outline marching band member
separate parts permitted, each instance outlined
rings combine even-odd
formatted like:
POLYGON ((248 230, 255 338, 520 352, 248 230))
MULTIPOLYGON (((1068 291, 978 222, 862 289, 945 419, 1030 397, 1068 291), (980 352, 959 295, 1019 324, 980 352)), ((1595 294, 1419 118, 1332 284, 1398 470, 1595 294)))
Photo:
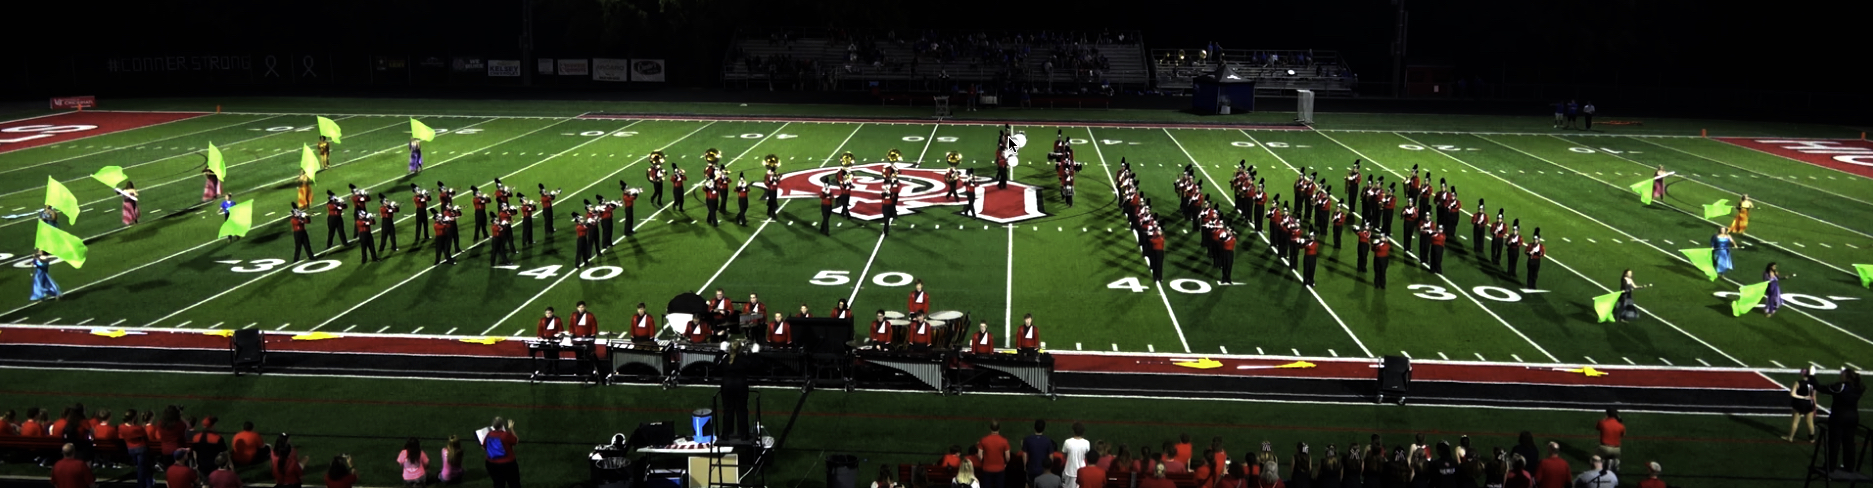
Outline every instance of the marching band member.
POLYGON ((728 315, 734 313, 734 307, 731 299, 727 298, 723 289, 719 288, 715 290, 715 294, 713 298, 709 300, 709 310, 717 314, 728 315))
POLYGON ((140 220, 139 199, 139 192, 135 187, 134 182, 125 179, 123 189, 113 189, 122 197, 121 216, 121 221, 123 225, 127 226, 135 224, 140 220))
POLYGON ((636 312, 632 317, 631 333, 633 341, 639 343, 650 343, 658 333, 655 316, 647 313, 645 303, 639 302, 636 308, 636 312))
POLYGON ((289 216, 294 242, 294 257, 289 263, 296 263, 299 259, 299 254, 302 248, 304 250, 308 260, 313 259, 316 255, 311 247, 306 228, 310 221, 310 217, 301 205, 294 204, 289 216))
POLYGON ((802 303, 799 307, 798 311, 794 317, 801 318, 812 318, 808 304, 802 303))
POLYGON ((492 248, 489 253, 491 266, 499 266, 504 259, 507 264, 512 264, 511 227, 508 227, 510 217, 507 209, 503 208, 501 212, 496 215, 489 230, 492 242, 492 248))
POLYGON ((1755 206, 1747 193, 1741 195, 1739 202, 1735 206, 1736 211, 1729 229, 1732 234, 1741 235, 1745 233, 1749 225, 1749 213, 1755 206))
POLYGON ((415 183, 411 183, 412 199, 414 207, 413 213, 416 219, 415 228, 413 236, 413 245, 419 245, 426 239, 432 238, 429 227, 430 202, 432 198, 429 192, 415 183))
POLYGON ((1360 169, 1361 161, 1357 158, 1349 169, 1345 180, 1345 189, 1347 193, 1346 202, 1350 205, 1356 205, 1360 180, 1360 169))
POLYGON ((737 211, 735 218, 737 224, 745 227, 747 224, 746 214, 748 206, 748 196, 749 184, 745 178, 745 174, 740 174, 734 189, 737 200, 737 211))
POLYGON ((1304 285, 1312 288, 1316 284, 1315 280, 1320 244, 1314 233, 1310 231, 1305 238, 1302 245, 1304 256, 1304 265, 1303 269, 1304 285))
POLYGON ((690 344, 695 345, 706 344, 710 341, 714 334, 708 323, 699 316, 692 316, 691 320, 684 329, 684 337, 690 344))
POLYGON ((519 208, 522 220, 521 231, 521 239, 526 245, 530 246, 535 243, 534 234, 533 215, 538 210, 538 205, 523 194, 516 194, 520 199, 521 204, 519 208))
POLYGON ((1037 327, 1033 324, 1032 313, 1024 314, 1023 322, 1018 331, 1015 339, 1017 352, 1025 356, 1030 356, 1036 354, 1041 346, 1041 342, 1037 327))
POLYGON ((494 181, 495 186, 494 201, 498 206, 503 207, 510 206, 510 198, 514 193, 512 187, 505 185, 498 177, 494 181))
POLYGON ((844 218, 848 221, 852 221, 851 212, 851 197, 855 190, 855 177, 848 173, 844 178, 837 183, 839 187, 838 198, 837 204, 840 208, 844 218))
POLYGON ((766 340, 770 345, 782 347, 791 347, 793 340, 793 330, 784 318, 781 313, 775 312, 771 323, 766 332, 766 340))
POLYGON ((438 265, 443 263, 456 264, 453 255, 448 252, 449 241, 445 238, 448 230, 447 215, 438 209, 431 209, 431 218, 434 234, 438 237, 433 239, 435 255, 434 264, 438 265))
POLYGON ((713 182, 705 180, 702 189, 704 193, 705 206, 707 210, 707 221, 710 226, 718 226, 718 206, 720 195, 718 190, 713 182))
POLYGON ((920 314, 912 315, 909 336, 907 341, 913 352, 926 352, 930 349, 933 339, 933 331, 930 325, 924 316, 920 314))
POLYGON ((759 301, 758 294, 751 293, 749 301, 744 303, 741 313, 744 315, 751 315, 756 317, 755 322, 758 325, 763 324, 767 315, 767 306, 759 301))
POLYGON ((1386 289, 1386 273, 1389 266, 1391 250, 1392 250, 1391 242, 1382 236, 1375 240, 1373 245, 1374 265, 1374 280, 1375 286, 1379 289, 1386 289))
POLYGON ((296 177, 297 190, 295 202, 301 206, 309 205, 312 197, 312 186, 313 180, 311 174, 302 170, 296 177))
POLYGON ((978 329, 970 341, 970 351, 975 354, 992 354, 995 352, 994 347, 993 338, 988 329, 988 323, 984 321, 979 324, 978 329))
POLYGON ((1472 239, 1473 247, 1473 252, 1480 258, 1484 252, 1485 235, 1489 226, 1489 221, 1486 213, 1484 200, 1479 198, 1477 209, 1473 214, 1471 220, 1473 231, 1472 239))
POLYGON ((599 201, 599 218, 598 222, 602 238, 596 241, 596 249, 610 249, 614 244, 613 234, 615 221, 614 215, 615 209, 619 207, 619 202, 605 199, 600 195, 594 195, 599 201))
POLYGON ((726 217, 728 210, 728 197, 731 187, 730 179, 725 170, 718 172, 713 182, 719 197, 718 202, 718 212, 726 217))
MULTIPOLYGON (((583 267, 586 263, 590 261, 593 250, 591 245, 588 228, 586 219, 576 213, 570 218, 575 230, 577 245, 576 243, 575 267, 583 267)), ((591 207, 589 201, 586 201, 588 212, 591 207)))
POLYGON ((203 195, 201 201, 207 202, 222 194, 222 183, 220 178, 211 170, 205 167, 201 172, 204 176, 205 180, 203 195))
POLYGON ((869 345, 875 348, 881 349, 890 345, 893 341, 894 330, 886 318, 883 309, 879 309, 876 313, 875 319, 869 327, 869 345))
POLYGON ((1404 249, 1408 250, 1412 249, 1413 237, 1419 227, 1418 225, 1420 212, 1414 201, 1408 200, 1403 211, 1403 222, 1402 245, 1404 249))
POLYGON ((369 263, 378 259, 378 253, 372 235, 372 226, 374 219, 370 210, 363 208, 358 208, 355 217, 356 232, 360 245, 361 263, 369 263))
POLYGON ((422 140, 413 137, 408 145, 409 153, 409 158, 407 174, 417 174, 423 169, 424 162, 421 144, 422 140))
MULTIPOLYGON (((777 218, 778 202, 780 177, 776 169, 768 169, 764 177, 765 188, 763 197, 766 202, 766 215, 771 219, 777 218)), ((846 218, 849 218, 849 210, 846 218)), ((849 194, 849 186, 847 190, 849 194)))
POLYGON ((1396 185, 1395 182, 1382 196, 1380 202, 1382 209, 1382 216, 1381 233, 1388 237, 1391 235, 1392 224, 1394 218, 1397 200, 1395 195, 1396 185))
POLYGON ((823 188, 819 196, 822 219, 820 226, 822 235, 829 235, 829 220, 833 212, 835 201, 833 194, 832 187, 830 185, 823 188))
POLYGON ((851 319, 851 310, 846 298, 842 298, 837 301, 835 306, 829 315, 830 318, 841 319, 851 319))
POLYGON ((924 289, 924 282, 920 279, 915 282, 915 289, 909 295, 907 299, 907 313, 927 314, 930 306, 928 296, 924 289))
POLYGON ((477 186, 471 186, 472 206, 474 213, 474 228, 472 232, 472 239, 478 241, 491 236, 491 234, 487 226, 487 218, 489 214, 485 206, 493 200, 488 195, 480 191, 477 186))
POLYGON ((576 302, 576 309, 571 321, 570 332, 573 337, 590 338, 600 335, 598 322, 593 314, 588 311, 586 303, 583 301, 576 302))
POLYGON ((1433 236, 1442 230, 1433 219, 1421 219, 1419 226, 1417 257, 1421 265, 1429 265, 1431 260, 1431 249, 1433 242, 1433 236))
POLYGON ((646 176, 651 185, 653 190, 652 203, 657 206, 663 206, 664 190, 664 181, 667 176, 665 171, 662 166, 663 156, 660 150, 652 153, 650 158, 651 164, 646 172, 646 176))
POLYGON ((1446 251, 1448 237, 1441 227, 1433 226, 1430 239, 1431 243, 1431 252, 1429 258, 1429 268, 1432 273, 1443 274, 1443 262, 1446 251))
POLYGON ((1528 257, 1527 268, 1527 275, 1526 288, 1530 290, 1534 290, 1538 289, 1537 282, 1542 260, 1545 256, 1545 246, 1542 238, 1540 234, 1540 229, 1536 228, 1529 243, 1527 253, 1528 257))
POLYGON ((1523 245, 1523 240, 1519 233, 1519 219, 1516 219, 1511 222, 1508 239, 1506 243, 1507 266, 1504 269, 1510 277, 1516 276, 1517 262, 1522 253, 1523 245))
POLYGON ((1357 253, 1356 272, 1362 274, 1367 271, 1368 257, 1371 250, 1373 239, 1373 233, 1371 232, 1370 221, 1362 221, 1362 224, 1354 224, 1357 242, 1356 253, 1357 253))
MULTIPOLYGON (((1221 273, 1219 284, 1228 285, 1233 284, 1233 265, 1235 258, 1235 250, 1238 238, 1226 227, 1219 227, 1217 234, 1221 273)), ((1156 241, 1161 243, 1161 237, 1156 241)))
POLYGON ((538 193, 540 197, 540 206, 542 214, 545 233, 549 235, 554 234, 554 223, 553 204, 560 194, 562 190, 557 188, 548 192, 543 183, 538 185, 538 193))
POLYGON ((634 212, 634 205, 635 201, 641 193, 641 189, 629 187, 629 185, 620 179, 621 196, 621 200, 624 213, 625 234, 627 237, 634 236, 636 223, 634 212))
POLYGON ((544 315, 538 322, 536 328, 536 337, 540 339, 555 339, 563 336, 566 332, 563 320, 555 315, 554 308, 550 306, 546 308, 544 315))
POLYGON ((675 163, 671 163, 671 170, 669 174, 669 178, 674 192, 673 202, 676 209, 680 212, 685 211, 685 204, 687 197, 686 183, 687 179, 686 172, 678 167, 675 163))
POLYGON ((964 191, 967 201, 964 210, 964 215, 973 217, 977 216, 976 208, 976 202, 979 191, 979 183, 972 169, 965 171, 966 182, 964 185, 964 191))
POLYGON ((1504 248, 1505 240, 1507 238, 1508 230, 1507 223, 1505 218, 1504 209, 1500 208, 1490 231, 1491 237, 1491 256, 1490 260, 1492 265, 1500 266, 1504 248))
POLYGON ((945 171, 943 179, 946 187, 945 197, 951 201, 960 200, 959 188, 960 184, 961 174, 960 170, 956 166, 952 166, 945 171))
POLYGON ((349 245, 350 243, 343 226, 342 215, 347 206, 343 199, 337 196, 331 190, 327 190, 328 198, 326 204, 326 220, 328 231, 328 239, 327 250, 333 246, 333 237, 336 236, 339 245, 349 245))
POLYGON ((888 236, 892 225, 897 217, 897 211, 898 199, 896 191, 895 184, 888 182, 885 189, 881 195, 882 199, 883 221, 883 235, 888 236))
POLYGON ((1348 209, 1343 205, 1336 208, 1331 220, 1333 228, 1333 245, 1336 250, 1341 249, 1341 244, 1343 232, 1348 218, 1348 209))

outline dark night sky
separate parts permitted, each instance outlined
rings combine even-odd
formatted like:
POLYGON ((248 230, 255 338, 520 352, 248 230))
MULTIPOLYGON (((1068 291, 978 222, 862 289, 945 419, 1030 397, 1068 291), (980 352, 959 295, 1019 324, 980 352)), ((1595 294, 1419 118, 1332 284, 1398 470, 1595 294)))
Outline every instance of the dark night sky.
MULTIPOLYGON (((1407 0, 1412 14, 1411 54, 1414 62, 1451 65, 1494 82, 1692 86, 1720 85, 1811 91, 1865 92, 1864 82, 1852 77, 1865 46, 1834 39, 1863 36, 1870 2, 1835 2, 1835 8, 1790 9, 1788 4, 1667 0, 1557 1, 1407 0)), ((1394 8, 1390 0, 1317 0, 1301 2, 1113 2, 1101 8, 1092 3, 961 0, 938 2, 879 2, 871 0, 670 0, 660 12, 658 0, 536 0, 535 36, 538 56, 662 56, 677 63, 716 65, 727 36, 741 26, 877 26, 908 30, 924 28, 1106 28, 1144 31, 1151 47, 1198 47, 1212 38, 1231 48, 1308 48, 1341 50, 1368 81, 1387 75, 1394 8)), ((76 56, 243 53, 264 50, 322 50, 347 53, 432 53, 512 57, 518 33, 520 0, 393 0, 122 2, 72 0, 34 3, 14 23, 39 47, 13 56, 76 56)))

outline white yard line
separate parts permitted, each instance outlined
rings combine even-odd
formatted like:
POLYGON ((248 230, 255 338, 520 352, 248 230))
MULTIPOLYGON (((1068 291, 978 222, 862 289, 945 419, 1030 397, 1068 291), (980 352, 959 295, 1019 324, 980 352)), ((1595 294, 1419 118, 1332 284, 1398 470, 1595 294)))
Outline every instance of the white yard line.
MULTIPOLYGON (((698 290, 699 295, 707 290, 738 258, 753 241, 772 223, 778 219, 764 219, 762 225, 757 227, 755 232, 751 234, 737 250, 698 290)), ((843 148, 865 124, 859 123, 854 129, 833 151, 818 167, 822 167, 837 157, 843 148)), ((790 199, 779 203, 776 209, 776 214, 778 218, 780 210, 785 208, 787 204, 794 200, 790 199)), ((752 151, 752 146, 742 154, 745 154, 752 151)), ((863 281, 861 277, 858 281, 863 281)))
MULTIPOLYGON (((1173 328, 1186 352, 1191 352, 1186 336, 1182 330, 1174 308, 1168 299, 1168 295, 1164 290, 1164 285, 1160 282, 1156 282, 1153 287, 1157 291, 1164 306, 1173 328)), ((1119 193, 1116 184, 1116 180, 1112 173, 1100 147, 1098 141, 1090 126, 1086 126, 1089 144, 1095 149, 1095 153, 1099 160, 1103 171, 1106 175, 1115 199, 1119 193)), ((1012 288, 1012 277, 1010 277, 1010 291, 1012 288)), ((1012 244, 1010 253, 1012 256, 1012 244)), ((1149 274, 1148 268, 1145 274, 1149 274)))
MULTIPOLYGON (((4 174, 27 169, 68 161, 130 148, 129 146, 120 146, 112 148, 21 167, 4 170, 0 170, 0 174, 4 174)), ((145 145, 153 143, 215 131, 240 125, 265 121, 280 117, 280 114, 268 117, 241 122, 163 138, 144 142, 145 145)), ((75 142, 85 139, 125 133, 137 130, 145 129, 187 120, 193 120, 197 117, 190 117, 131 129, 94 135, 65 142, 75 142)), ((145 163, 139 163, 124 167, 128 169, 145 163)), ((78 179, 85 179, 90 177, 86 176, 78 179)), ((67 182, 76 180, 66 180, 67 182)))
MULTIPOLYGON (((1745 172, 1759 175, 1764 174, 1745 167, 1732 164, 1716 159, 1675 147, 1661 144, 1643 139, 1633 138, 1636 140, 1682 153, 1690 156, 1739 169, 1745 172)), ((1798 181, 1790 181, 1790 183, 1838 198, 1848 200, 1867 205, 1873 205, 1873 203, 1837 193, 1822 188, 1810 186, 1798 181)), ((1737 147, 1757 153, 1768 154, 1751 149, 1719 142, 1728 146, 1737 147)), ((1803 161, 1803 164, 1825 168, 1833 170, 1824 166, 1812 165, 1803 161)))

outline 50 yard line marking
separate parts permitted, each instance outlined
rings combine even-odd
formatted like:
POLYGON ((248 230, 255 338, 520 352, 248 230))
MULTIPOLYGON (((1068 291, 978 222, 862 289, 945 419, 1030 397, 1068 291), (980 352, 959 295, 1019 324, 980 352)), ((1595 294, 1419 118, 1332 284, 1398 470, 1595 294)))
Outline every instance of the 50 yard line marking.
MULTIPOLYGON (((763 232, 766 227, 777 220, 777 218, 771 218, 769 219, 763 219, 762 225, 758 226, 755 231, 749 237, 731 256, 698 290, 699 294, 707 290, 720 275, 725 272, 732 263, 738 259, 740 255, 754 240, 759 235, 763 232)), ((834 150, 818 167, 823 167, 834 158, 837 157, 840 152, 851 139, 865 124, 859 123, 854 129, 834 150)), ((776 208, 775 212, 777 216, 782 209, 794 199, 790 199, 780 203, 776 208)), ((752 147, 748 150, 752 151, 752 147)))
MULTIPOLYGON (((1154 282, 1153 288, 1157 291, 1174 328, 1186 353, 1191 352, 1174 309, 1169 301, 1162 282, 1154 282)), ((1109 166, 1098 143, 1098 139, 1093 132, 1091 126, 1085 126, 1088 136, 1088 144, 1092 145, 1111 186, 1115 199, 1119 198, 1115 178, 1110 171, 1109 166)), ((1010 332, 1005 330, 1004 337, 1008 337, 1010 332)), ((1012 287, 1010 281, 1010 294, 1012 287)), ((1010 253, 1012 256, 1012 244, 1010 253)), ((1149 274, 1148 268, 1145 274, 1149 274)))
MULTIPOLYGON (((854 302, 876 257, 885 241, 886 235, 881 231, 879 238, 874 247, 859 276, 854 281, 854 287, 848 299, 848 303, 854 302)), ((942 124, 938 123, 933 125, 931 132, 925 139, 926 144, 916 160, 920 166, 935 138, 935 135, 942 124)), ((1005 308, 1005 318, 1008 311, 1012 307, 1005 308)))
MULTIPOLYGON (((1329 315, 1355 342, 1368 357, 1376 357, 1338 315, 1335 311, 1314 288, 1302 285, 1306 290, 1320 303, 1329 315)), ((1241 133, 1250 138, 1251 142, 1265 151, 1293 171, 1299 170, 1243 129, 1241 133)), ((1166 133, 1191 160, 1202 171, 1202 166, 1181 144, 1167 129, 1166 133)), ((1214 182, 1224 180, 1216 180, 1204 170, 1205 177, 1214 182)), ((1291 273, 1300 278, 1298 270, 1290 269, 1291 273)))

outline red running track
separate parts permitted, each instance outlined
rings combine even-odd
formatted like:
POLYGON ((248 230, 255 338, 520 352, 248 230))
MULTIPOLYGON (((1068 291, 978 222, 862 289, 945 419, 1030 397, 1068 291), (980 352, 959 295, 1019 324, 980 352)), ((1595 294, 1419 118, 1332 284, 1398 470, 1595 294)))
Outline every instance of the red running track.
POLYGON ((0 123, 0 153, 8 152, 140 128, 197 117, 208 114, 189 112, 88 112, 78 111, 0 123))

